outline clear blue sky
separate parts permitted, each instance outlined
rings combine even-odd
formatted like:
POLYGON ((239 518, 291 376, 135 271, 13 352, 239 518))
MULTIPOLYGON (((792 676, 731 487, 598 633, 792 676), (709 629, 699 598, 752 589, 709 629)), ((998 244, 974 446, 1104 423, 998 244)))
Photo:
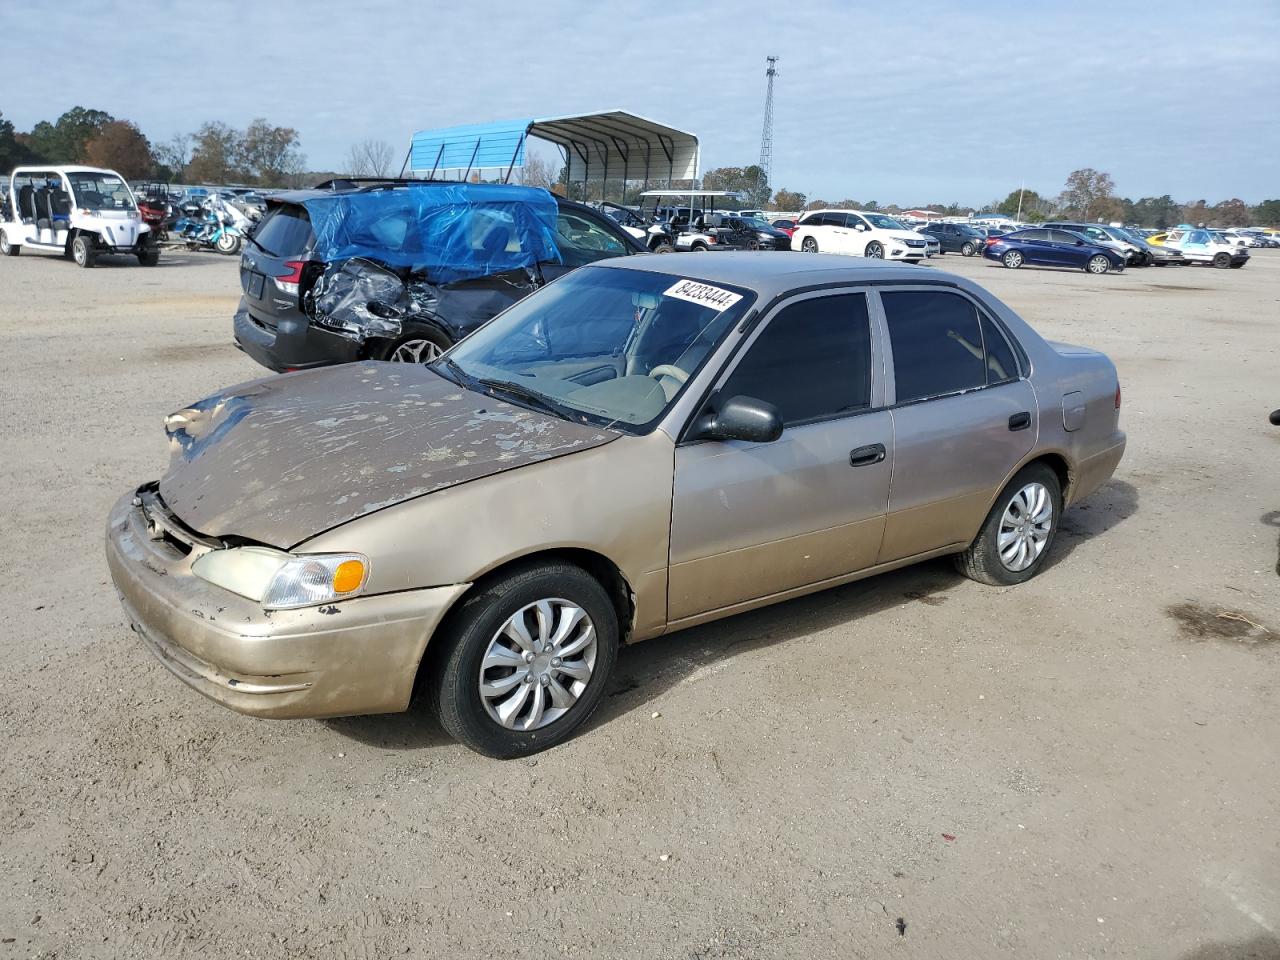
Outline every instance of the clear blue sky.
POLYGON ((1112 173, 1121 195, 1171 195, 1179 201, 1280 198, 1280 4, 1266 0, 1087 4, 1006 2, 884 4, 709 1, 649 13, 657 5, 561 0, 519 4, 300 0, 180 3, 61 0, 56 4, 11 11, 9 27, 30 27, 22 44, 8 31, 0 109, 21 131, 78 103, 133 120, 157 142, 214 118, 242 127, 256 116, 299 129, 310 169, 338 167, 353 140, 386 139, 400 155, 413 129, 621 107, 698 133, 704 168, 751 163, 758 157, 766 53, 781 56, 775 99, 774 183, 827 199, 981 204, 1020 185, 1056 195, 1070 170, 1089 165, 1112 173))

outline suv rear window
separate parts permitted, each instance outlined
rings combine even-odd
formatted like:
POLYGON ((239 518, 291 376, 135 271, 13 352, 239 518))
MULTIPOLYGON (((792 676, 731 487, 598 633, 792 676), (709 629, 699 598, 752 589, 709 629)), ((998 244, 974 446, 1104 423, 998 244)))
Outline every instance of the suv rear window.
POLYGON ((294 204, 284 204, 275 207, 269 212, 253 235, 254 241, 272 255, 283 257, 299 256, 305 252, 311 242, 312 231, 309 216, 305 208, 294 204))

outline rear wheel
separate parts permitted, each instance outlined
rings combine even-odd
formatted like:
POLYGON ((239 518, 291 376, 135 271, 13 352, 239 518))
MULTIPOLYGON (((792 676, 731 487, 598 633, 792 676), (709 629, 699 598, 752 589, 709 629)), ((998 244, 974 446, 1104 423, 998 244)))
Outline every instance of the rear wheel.
POLYGON ((1214 267, 1221 269, 1228 268, 1231 264, 1231 255, 1227 253, 1219 253, 1214 256, 1212 263, 1214 267))
POLYGON ((668 254, 674 252, 673 246, 670 243, 662 242, 652 248, 652 253, 663 254, 668 254))
POLYGON ((96 257, 93 247, 92 239, 84 234, 76 235, 72 243, 72 256, 77 265, 83 268, 90 268, 95 265, 96 257))
POLYGON ((815 238, 811 237, 806 237, 802 242, 801 248, 803 252, 814 253, 818 252, 818 244, 815 238))
POLYGON ((140 264, 144 266, 157 266, 160 256, 159 248, 151 247, 141 251, 137 254, 137 258, 140 264))
POLYGON ((1016 269, 1023 265, 1024 258, 1020 251, 1014 250, 1010 250, 1005 253, 1002 258, 1002 262, 1006 268, 1016 269))
POLYGON ((884 249, 882 244, 876 241, 872 241, 865 246, 864 256, 868 258, 879 259, 883 259, 884 255, 884 249))
POLYGON ((962 255, 966 257, 970 257, 974 255, 976 251, 975 245, 971 242, 965 242, 961 248, 962 255))
POLYGON ((1061 484, 1056 473, 1044 463, 1033 463, 1018 472, 998 497, 973 544, 955 558, 957 569, 967 577, 989 585, 1006 586, 1026 582, 1040 571, 1055 536, 1062 508, 1061 484))
POLYGON ((1092 257, 1087 261, 1086 268, 1087 272, 1096 275, 1106 274, 1111 268, 1111 263, 1107 257, 1099 254, 1092 257))
POLYGON ((0 230, 0 255, 9 256, 18 256, 22 246, 18 244, 11 244, 5 231, 0 230))
POLYGON ((583 569, 563 562, 552 562, 516 569, 466 598, 436 639, 426 686, 439 722, 450 735, 477 752, 497 758, 527 756, 567 739, 585 722, 602 697, 616 658, 619 632, 617 614, 603 586, 583 569))
POLYGON ((446 336, 435 331, 426 331, 407 335, 395 342, 387 351, 384 359, 393 362, 426 364, 434 361, 452 345, 446 336))
POLYGON ((691 252, 707 252, 708 249, 706 245, 700 244, 694 244, 691 248, 691 252))

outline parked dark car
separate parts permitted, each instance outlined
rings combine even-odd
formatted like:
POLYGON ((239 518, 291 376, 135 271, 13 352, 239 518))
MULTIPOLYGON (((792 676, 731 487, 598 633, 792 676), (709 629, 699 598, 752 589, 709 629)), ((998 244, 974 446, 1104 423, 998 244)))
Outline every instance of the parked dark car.
POLYGON ((791 250, 790 237, 786 232, 771 225, 759 218, 728 215, 722 217, 722 224, 730 230, 730 243, 748 249, 773 250, 791 250))
POLYGON ((920 230, 936 238, 939 244, 941 253, 959 253, 966 257, 976 255, 982 251, 986 238, 984 234, 967 224, 939 222, 933 222, 920 230))
POLYGON ((1005 267, 1016 268, 1025 264, 1034 265, 1078 268, 1094 274, 1124 270, 1126 257, 1113 249, 1088 243, 1082 236, 1068 231, 1039 228, 1030 228, 987 239, 983 254, 985 258, 1002 262, 1005 267))
POLYGON ((770 224, 772 227, 781 231, 789 237, 793 235, 796 225, 796 221, 792 219, 774 219, 770 224))
POLYGON ((428 363, 451 345, 545 283, 591 261, 648 252, 616 222, 586 205, 542 192, 554 230, 552 255, 538 261, 513 254, 510 227, 502 220, 505 214, 490 211, 493 227, 476 236, 473 243, 495 247, 486 261, 486 251, 472 246, 473 238, 437 233, 448 249, 432 251, 434 272, 399 257, 412 234, 426 225, 391 216, 373 224, 358 257, 327 258, 320 252, 307 203, 335 196, 356 198, 355 202, 397 206, 405 191, 425 191, 435 187, 476 191, 482 187, 497 211, 503 204, 491 198, 513 198, 533 193, 530 189, 497 185, 429 184, 422 181, 330 181, 313 190, 289 191, 267 198, 268 212, 245 246, 239 269, 243 295, 234 319, 235 344, 257 362, 277 373, 367 359, 428 363), (471 258, 473 267, 482 260, 496 269, 464 272, 449 257, 471 258))

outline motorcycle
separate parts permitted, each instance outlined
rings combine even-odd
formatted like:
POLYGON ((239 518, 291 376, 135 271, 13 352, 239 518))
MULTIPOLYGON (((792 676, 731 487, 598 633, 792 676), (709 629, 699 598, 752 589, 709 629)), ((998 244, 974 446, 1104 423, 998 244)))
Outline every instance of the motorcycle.
POLYGON ((218 194, 210 194, 202 205, 188 203, 183 206, 184 217, 175 222, 174 228, 180 241, 184 242, 190 250, 213 249, 224 255, 235 255, 239 253, 243 242, 252 225, 248 217, 218 194))

